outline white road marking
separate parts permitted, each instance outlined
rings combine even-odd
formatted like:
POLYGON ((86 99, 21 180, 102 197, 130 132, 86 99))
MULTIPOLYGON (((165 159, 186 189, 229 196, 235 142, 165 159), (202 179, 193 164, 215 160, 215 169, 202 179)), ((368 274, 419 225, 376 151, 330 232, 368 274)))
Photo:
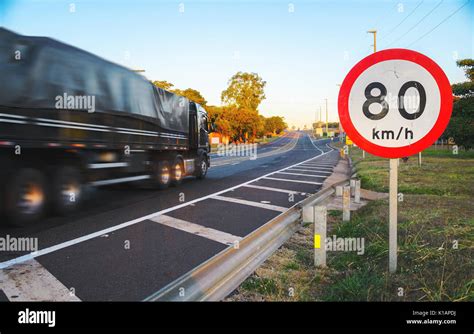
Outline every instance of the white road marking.
POLYGON ((295 172, 304 171, 316 173, 324 174, 328 175, 333 173, 331 172, 315 170, 312 170, 296 168, 290 168, 292 169, 288 169, 288 171, 297 171, 295 172))
POLYGON ((211 198, 213 199, 230 202, 240 204, 256 207, 263 208, 269 210, 277 211, 281 212, 285 212, 289 209, 288 208, 274 205, 251 201, 240 199, 222 196, 215 196, 211 198))
POLYGON ((328 164, 312 163, 307 163, 304 165, 309 165, 317 167, 323 167, 330 168, 334 167, 334 164, 328 164))
POLYGON ((327 177, 327 175, 325 176, 321 175, 317 175, 303 174, 299 173, 283 172, 279 172, 276 174, 281 174, 294 175, 298 176, 313 177, 322 178, 327 177))
POLYGON ((0 271, 0 287, 10 301, 80 301, 80 299, 76 296, 44 267, 34 259, 31 259, 22 263, 18 263, 11 267, 0 271))
POLYGON ((302 194, 302 193, 297 191, 289 190, 278 188, 269 187, 254 185, 252 185, 248 184, 250 185, 245 185, 242 187, 246 187, 258 189, 271 191, 278 192, 286 193, 291 194, 302 194))
POLYGON ((304 165, 300 166, 290 168, 292 169, 306 169, 317 170, 319 171, 332 173, 332 170, 329 170, 318 167, 306 166, 307 165, 302 166, 304 165))
POLYGON ((300 166, 306 168, 311 168, 325 170, 332 171, 333 169, 333 167, 323 167, 315 165, 309 165, 305 164, 300 166))
POLYGON ((307 181, 298 180, 286 179, 281 178, 265 177, 265 179, 281 181, 287 182, 304 183, 317 185, 321 185, 322 183, 307 181))
MULTIPOLYGON (((137 218, 123 223, 91 233, 86 235, 63 242, 37 251, 5 261, 0 263, 0 269, 6 268, 17 263, 21 263, 35 258, 44 255, 66 248, 91 239, 131 226, 146 220, 149 220, 155 217, 202 201, 225 193, 227 192, 252 183, 265 178, 277 172, 275 171, 237 185, 190 201, 137 218)), ((333 151, 328 151, 317 156, 303 161, 282 169, 280 171, 288 169, 302 164, 306 162, 314 160, 332 152, 333 151)), ((293 180, 292 182, 297 182, 293 180)))
POLYGON ((193 223, 183 220, 164 215, 160 215, 149 220, 177 229, 196 235, 222 243, 228 245, 233 245, 237 241, 239 241, 243 238, 228 233, 217 230, 193 223))

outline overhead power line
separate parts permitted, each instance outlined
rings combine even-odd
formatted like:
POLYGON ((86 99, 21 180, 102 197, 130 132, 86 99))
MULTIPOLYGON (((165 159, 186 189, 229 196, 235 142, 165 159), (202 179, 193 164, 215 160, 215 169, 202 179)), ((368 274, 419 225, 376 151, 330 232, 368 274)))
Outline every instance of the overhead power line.
POLYGON ((403 34, 397 39, 390 43, 390 44, 386 46, 389 47, 397 42, 405 36, 415 28, 422 22, 430 15, 442 4, 444 0, 440 0, 437 5, 433 8, 425 15, 414 25, 403 34))
POLYGON ((411 46, 422 39, 428 35, 453 16, 468 4, 471 0, 467 0, 465 3, 449 15, 435 26, 430 30, 416 40, 407 46, 409 47, 411 46))
POLYGON ((424 1, 425 0, 421 0, 413 10, 400 22, 386 34, 383 38, 385 38, 391 34, 393 32, 411 16, 421 5, 424 1))

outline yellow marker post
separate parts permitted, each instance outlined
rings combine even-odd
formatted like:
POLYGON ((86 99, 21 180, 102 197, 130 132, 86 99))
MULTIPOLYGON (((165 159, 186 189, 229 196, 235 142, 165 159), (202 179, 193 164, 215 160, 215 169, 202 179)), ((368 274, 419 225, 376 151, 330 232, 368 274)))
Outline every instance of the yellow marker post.
POLYGON ((321 246, 321 235, 317 234, 315 234, 314 237, 314 247, 315 249, 319 249, 321 246))
POLYGON ((314 265, 324 267, 326 266, 326 250, 325 246, 327 223, 327 210, 326 206, 314 206, 314 265))

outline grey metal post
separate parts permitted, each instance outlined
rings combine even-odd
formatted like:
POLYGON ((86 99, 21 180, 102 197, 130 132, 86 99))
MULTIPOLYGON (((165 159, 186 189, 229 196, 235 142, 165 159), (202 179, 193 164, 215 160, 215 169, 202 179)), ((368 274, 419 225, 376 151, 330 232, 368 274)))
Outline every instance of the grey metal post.
POLYGON ((392 273, 396 272, 397 266, 397 209, 398 181, 398 159, 390 159, 389 184, 389 272, 392 273))

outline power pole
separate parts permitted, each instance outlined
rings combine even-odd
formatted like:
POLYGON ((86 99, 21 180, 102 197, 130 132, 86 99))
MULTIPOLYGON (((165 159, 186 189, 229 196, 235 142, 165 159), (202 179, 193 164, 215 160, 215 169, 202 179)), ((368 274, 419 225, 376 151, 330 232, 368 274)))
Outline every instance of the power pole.
POLYGON ((327 98, 325 99, 326 105, 326 134, 329 138, 328 127, 328 100, 327 98))

